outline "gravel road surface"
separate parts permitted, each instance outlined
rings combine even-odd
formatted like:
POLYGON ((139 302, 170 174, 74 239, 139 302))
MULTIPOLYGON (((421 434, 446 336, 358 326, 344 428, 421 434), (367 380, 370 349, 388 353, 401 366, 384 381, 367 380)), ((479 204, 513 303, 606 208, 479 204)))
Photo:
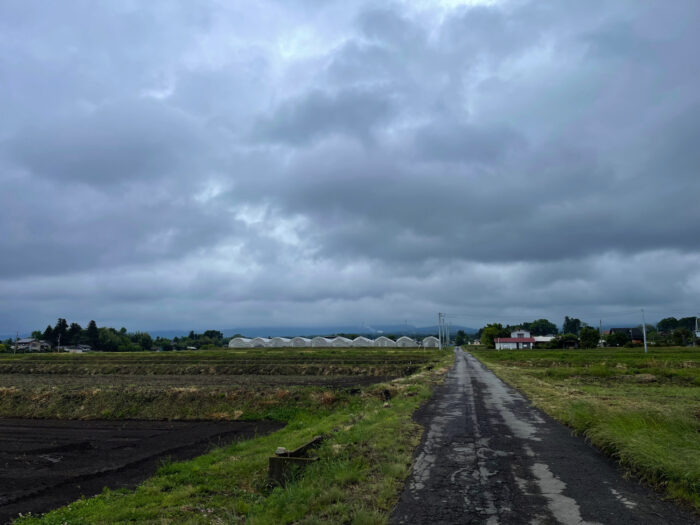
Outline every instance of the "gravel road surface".
POLYGON ((506 385, 471 355, 457 348, 456 363, 430 402, 417 413, 416 419, 427 428, 411 473, 399 502, 392 514, 390 522, 394 524, 596 524, 695 524, 700 522, 690 511, 661 500, 655 492, 635 481, 624 479, 621 472, 610 460, 562 425, 532 406, 522 394, 506 385))

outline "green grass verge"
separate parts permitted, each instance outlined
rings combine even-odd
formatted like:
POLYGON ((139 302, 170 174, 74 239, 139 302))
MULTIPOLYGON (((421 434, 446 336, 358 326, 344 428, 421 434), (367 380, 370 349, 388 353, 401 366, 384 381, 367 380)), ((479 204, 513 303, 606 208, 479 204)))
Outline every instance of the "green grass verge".
POLYGON ((647 355, 639 349, 615 349, 527 351, 476 350, 471 352, 504 380, 527 394, 534 404, 580 433, 634 474, 655 486, 671 498, 691 504, 696 510, 700 510, 700 350, 685 348, 651 349, 647 355))
POLYGON ((268 407, 270 411, 286 411, 291 420, 285 428, 271 435, 233 444, 190 461, 163 465, 157 474, 132 491, 105 490, 101 495, 78 501, 40 517, 26 516, 16 521, 20 524, 143 523, 242 523, 250 524, 325 523, 385 524, 409 471, 413 452, 421 437, 421 428, 411 420, 413 412, 429 398, 433 387, 443 376, 454 356, 443 353, 437 363, 412 376, 365 388, 357 395, 305 387, 309 398, 285 398, 268 407), (278 446, 293 448, 323 433, 327 438, 317 452, 320 459, 285 487, 271 490, 266 487, 267 459, 278 446), (385 402, 387 389, 392 398, 385 402))

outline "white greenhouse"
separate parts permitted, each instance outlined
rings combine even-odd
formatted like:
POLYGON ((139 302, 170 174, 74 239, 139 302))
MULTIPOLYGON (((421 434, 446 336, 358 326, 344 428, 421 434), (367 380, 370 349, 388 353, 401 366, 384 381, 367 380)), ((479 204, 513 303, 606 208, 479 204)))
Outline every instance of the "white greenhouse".
POLYGON ((391 339, 385 336, 381 336, 374 340, 374 346, 377 347, 396 347, 397 343, 391 339))
POLYGON ((359 336, 352 341, 352 346, 355 347, 372 347, 374 346, 374 342, 372 340, 362 336, 359 336))
POLYGON ((311 346, 314 347, 330 347, 332 346, 331 341, 330 339, 324 337, 316 336, 318 337, 314 337, 311 341, 311 346))
POLYGON ((267 338, 257 337, 251 340, 251 346, 256 348, 263 347, 269 347, 270 345, 270 339, 267 338))
POLYGON ((331 346, 336 347, 349 347, 353 346, 353 341, 350 339, 341 336, 337 336, 331 340, 331 346))
POLYGON ((396 346, 399 347, 418 347, 418 343, 413 339, 409 337, 405 336, 401 336, 403 337, 398 338, 396 342, 396 346))
POLYGON ((270 340, 270 342, 269 346, 277 348, 282 347, 288 347, 292 346, 291 341, 291 339, 282 337, 275 337, 270 340))
POLYGON ((291 341, 291 346, 294 347, 302 347, 306 348, 311 346, 311 339, 306 338, 302 337, 294 337, 291 341))
POLYGON ((425 337, 422 341, 422 346, 425 348, 439 348, 439 341, 437 337, 431 336, 427 336, 429 337, 425 337))
POLYGON ((235 337, 230 340, 228 346, 230 348, 252 348, 251 339, 243 337, 235 337))

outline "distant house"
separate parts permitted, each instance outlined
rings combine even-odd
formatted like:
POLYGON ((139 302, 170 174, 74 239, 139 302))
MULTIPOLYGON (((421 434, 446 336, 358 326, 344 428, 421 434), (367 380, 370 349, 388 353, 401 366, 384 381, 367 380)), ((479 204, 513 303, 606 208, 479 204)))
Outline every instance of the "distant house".
POLYGON ((46 351, 51 349, 51 344, 45 341, 32 338, 23 338, 16 341, 14 347, 17 351, 36 352, 46 351))
POLYGON ((91 351, 91 346, 89 345, 79 344, 81 345, 76 345, 69 347, 64 347, 61 349, 65 352, 72 353, 83 353, 91 351))
POLYGON ((545 336, 535 336, 533 337, 535 341, 534 343, 536 347, 540 347, 545 345, 549 343, 555 339, 555 335, 547 335, 545 336))
POLYGON ((425 348, 438 348, 439 346, 439 341, 437 337, 431 336, 427 336, 429 337, 425 337, 422 341, 422 346, 425 348))
POLYGON ((497 350, 506 349, 532 349, 536 341, 535 338, 531 337, 530 332, 526 330, 518 330, 511 332, 511 337, 507 338, 494 338, 495 347, 497 350))
POLYGON ((623 327, 621 328, 611 328, 604 333, 607 335, 621 333, 625 335, 634 343, 643 343, 643 333, 641 328, 635 328, 623 327))

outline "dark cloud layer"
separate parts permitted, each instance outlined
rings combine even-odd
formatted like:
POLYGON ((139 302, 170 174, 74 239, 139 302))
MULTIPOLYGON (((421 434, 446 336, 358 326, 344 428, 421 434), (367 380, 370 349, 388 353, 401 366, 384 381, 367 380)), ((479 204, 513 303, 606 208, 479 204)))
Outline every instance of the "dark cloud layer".
POLYGON ((513 0, 425 5, 344 3, 189 4, 168 2, 94 4, 75 1, 61 3, 9 2, 0 7, 0 101, 0 296, 0 332, 35 328, 60 316, 143 329, 277 324, 433 322, 437 310, 459 313, 464 324, 574 315, 590 320, 636 321, 641 306, 656 316, 696 314, 700 285, 699 205, 700 67, 695 57, 700 38, 700 6, 689 0, 662 6, 599 0, 580 5, 513 0))

